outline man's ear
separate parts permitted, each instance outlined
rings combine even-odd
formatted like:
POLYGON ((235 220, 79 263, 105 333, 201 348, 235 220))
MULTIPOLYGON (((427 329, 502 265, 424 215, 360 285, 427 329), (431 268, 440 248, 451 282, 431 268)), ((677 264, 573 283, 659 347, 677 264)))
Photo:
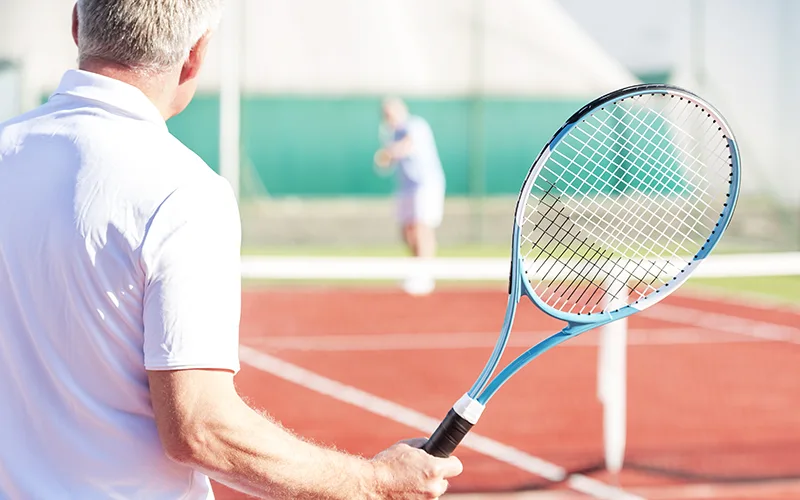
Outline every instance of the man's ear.
POLYGON ((75 44, 78 46, 79 21, 78 18, 78 7, 76 2, 73 8, 72 17, 72 36, 75 44))
POLYGON ((192 48, 187 59, 182 67, 179 84, 182 84, 190 80, 195 78, 198 74, 204 62, 206 55, 209 42, 211 38, 211 32, 206 32, 196 43, 192 48))

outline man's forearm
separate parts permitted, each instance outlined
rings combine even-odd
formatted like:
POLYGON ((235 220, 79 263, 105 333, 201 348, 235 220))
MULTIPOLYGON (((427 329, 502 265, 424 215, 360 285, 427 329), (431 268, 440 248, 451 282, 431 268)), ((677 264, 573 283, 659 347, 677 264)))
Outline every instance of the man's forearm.
POLYGON ((377 493, 374 468, 371 462, 361 458, 321 447, 299 439, 275 423, 241 403, 241 407, 223 419, 214 420, 214 424, 199 432, 201 442, 192 458, 193 466, 201 470, 214 479, 241 491, 257 496, 271 498, 350 500, 375 497, 377 493))

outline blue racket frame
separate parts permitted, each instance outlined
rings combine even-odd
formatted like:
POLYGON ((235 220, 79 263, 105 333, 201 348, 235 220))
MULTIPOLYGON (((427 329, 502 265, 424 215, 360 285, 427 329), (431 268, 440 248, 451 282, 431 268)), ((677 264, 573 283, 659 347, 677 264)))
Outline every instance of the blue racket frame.
POLYGON ((709 254, 721 238, 733 215, 740 188, 740 157, 737 145, 730 128, 720 113, 700 97, 682 88, 661 84, 647 84, 630 86, 602 96, 587 104, 571 116, 539 153, 525 179, 517 202, 512 237, 512 251, 509 281, 509 296, 504 320, 499 337, 487 363, 471 388, 454 406, 423 449, 437 456, 448 456, 476 422, 489 400, 510 378, 531 361, 550 349, 582 333, 629 316, 655 304, 673 292, 709 254), (723 208, 715 228, 704 245, 688 265, 686 271, 645 298, 612 311, 581 315, 563 312, 549 306, 534 293, 525 274, 522 259, 519 254, 521 233, 521 225, 526 200, 532 184, 550 154, 576 123, 607 103, 640 95, 659 93, 678 95, 699 104, 725 128, 725 134, 731 154, 732 172, 727 202, 723 208), (541 341, 521 354, 507 365, 492 379, 507 346, 519 302, 526 295, 540 310, 553 317, 564 321, 568 324, 560 331, 541 341))
MULTIPOLYGON (((655 304, 678 288, 674 283, 670 289, 669 284, 661 288, 649 302, 640 306, 627 305, 617 310, 603 313, 584 315, 565 313, 549 306, 534 293, 524 272, 521 258, 519 254, 522 211, 531 183, 538 172, 537 166, 543 164, 561 140, 575 124, 598 108, 610 102, 645 94, 659 93, 683 95, 689 99, 700 102, 728 132, 726 136, 731 152, 732 174, 729 201, 724 207, 717 225, 706 243, 688 265, 695 269, 717 244, 732 218, 740 188, 740 160, 738 148, 729 126, 718 111, 693 93, 678 87, 659 84, 647 84, 628 87, 608 94, 589 103, 574 114, 554 135, 535 160, 522 187, 517 203, 512 239, 512 254, 508 305, 498 341, 484 369, 467 394, 471 398, 484 405, 506 381, 528 363, 554 346, 589 330, 629 316, 655 304), (540 310, 553 317, 567 322, 567 326, 557 333, 543 340, 520 355, 502 370, 489 382, 501 359, 509 338, 519 300, 526 295, 540 310)), ((686 280, 691 273, 684 273, 681 280, 686 280)))

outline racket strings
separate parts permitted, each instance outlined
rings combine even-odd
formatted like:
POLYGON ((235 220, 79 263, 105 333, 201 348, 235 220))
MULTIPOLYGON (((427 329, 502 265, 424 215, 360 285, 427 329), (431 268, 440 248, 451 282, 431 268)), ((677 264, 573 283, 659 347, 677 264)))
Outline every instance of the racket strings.
MULTIPOLYGON (((655 163, 656 167, 654 173, 646 173, 646 179, 632 179, 631 182, 635 184, 638 181, 640 185, 644 180, 649 180, 655 183, 656 186, 663 188, 668 188, 671 182, 679 181, 680 179, 676 176, 674 171, 667 170, 665 167, 658 166, 663 159, 660 157, 655 159, 659 163, 655 163), (665 178, 665 180, 660 179, 656 174, 662 174, 665 178)), ((637 143, 633 143, 631 148, 624 152, 622 156, 623 161, 632 163, 636 163, 642 159, 641 154, 645 152, 643 148, 639 147, 637 143), (639 149, 639 152, 634 152, 635 147, 639 149), (631 154, 635 155, 632 159, 631 154)), ((708 183, 707 179, 689 171, 690 176, 687 180, 694 181, 699 180, 708 183)), ((592 150, 592 152, 601 154, 604 159, 608 160, 607 155, 599 152, 599 150, 592 150)), ((618 137, 614 138, 610 135, 605 135, 604 138, 611 138, 615 140, 619 140, 624 138, 618 137)), ((705 203, 702 198, 698 198, 699 203, 705 203)), ((624 150, 625 146, 623 144, 620 148, 624 150)), ((611 130, 612 134, 617 133, 611 130)), ((682 209, 678 205, 677 209, 682 209)))
MULTIPOLYGON (((687 151, 682 148, 678 151, 686 154, 691 160, 703 163, 699 157, 693 156, 699 147, 706 149, 711 153, 715 153, 716 159, 726 163, 726 158, 719 154, 721 149, 714 147, 719 144, 713 143, 709 146, 708 140, 715 139, 723 143, 726 135, 717 133, 723 129, 716 119, 710 119, 712 115, 695 103, 694 110, 700 109, 702 114, 691 115, 692 110, 691 103, 680 106, 687 102, 682 98, 676 99, 671 95, 671 99, 674 103, 672 108, 666 108, 664 112, 670 112, 681 106, 681 110, 674 120, 669 120, 655 109, 646 108, 647 113, 654 113, 668 122, 675 132, 680 132, 685 139, 691 143, 693 147, 692 151, 687 151), (705 129, 699 134, 694 134, 677 124, 679 118, 683 118, 688 111, 689 120, 699 121, 705 125, 705 129), (699 139, 694 137, 700 135, 699 139)), ((638 96, 632 99, 656 99, 653 94, 646 96, 638 96)), ((623 112, 635 119, 639 119, 626 108, 621 108, 623 112)))
MULTIPOLYGON (((525 241, 531 244, 531 249, 524 255, 524 260, 530 260, 531 253, 538 248, 539 252, 532 261, 539 260, 539 257, 546 256, 551 260, 545 260, 533 273, 548 276, 558 263, 558 258, 562 258, 568 249, 574 254, 589 257, 584 261, 594 266, 597 270, 597 274, 605 268, 592 260, 595 255, 585 252, 584 248, 599 254, 604 258, 604 264, 610 261, 612 254, 607 255, 592 243, 586 246, 587 237, 580 241, 581 246, 577 249, 571 248, 572 242, 577 240, 580 235, 580 231, 573 235, 569 229, 568 233, 573 237, 567 246, 563 246, 564 241, 559 235, 557 230, 555 235, 548 232, 557 221, 559 216, 565 217, 558 229, 562 229, 565 222, 569 220, 568 216, 561 215, 565 207, 563 203, 553 219, 548 218, 550 211, 555 210, 555 204, 549 205, 543 201, 538 207, 544 206, 548 211, 543 213, 533 210, 533 215, 526 217, 526 222, 532 222, 538 227, 544 221, 549 221, 548 226, 544 228, 536 241, 532 241, 526 235, 522 236, 525 241), (562 246, 561 254, 555 255, 548 250, 549 246, 554 242, 562 246), (549 236, 549 240, 544 244, 539 243, 544 236, 549 236), (542 268, 549 263, 550 268, 542 274, 542 268), (532 220, 535 215, 539 216, 539 220, 532 220)), ((566 269, 575 271, 568 264, 560 268, 560 270, 566 269)), ((555 187, 552 183, 546 194, 547 194, 555 187)), ((571 227, 578 227, 574 223, 571 227)), ((559 198, 553 197, 556 202, 559 198)), ((611 272, 605 271, 609 276, 611 272)), ((558 278, 557 272, 554 278, 558 278)), ((618 256, 617 261, 622 258, 618 256)))
MULTIPOLYGON (((538 222, 549 221, 548 225, 536 240, 531 242, 531 252, 535 249, 539 249, 539 253, 537 257, 544 255, 552 259, 549 261, 544 261, 535 272, 540 273, 543 267, 549 263, 551 267, 545 274, 549 272, 559 259, 563 257, 566 252, 580 252, 583 248, 596 253, 597 249, 593 248, 593 244, 590 243, 587 249, 586 242, 587 238, 580 240, 580 230, 573 234, 572 229, 578 226, 571 224, 568 216, 563 216, 562 211, 566 207, 562 206, 551 220, 547 217, 548 213, 540 214, 541 218, 538 222), (549 248, 552 242, 559 242, 560 255, 555 255, 556 250, 551 252, 549 248), (559 232, 564 231, 565 223, 570 223, 570 226, 566 229, 566 233, 570 236, 570 241, 566 242, 559 232), (555 230, 555 234, 551 234, 549 231, 555 223, 559 225, 555 230), (550 237, 544 244, 540 244, 541 240, 545 236, 550 237), (576 241, 579 246, 577 250, 571 247, 576 241), (563 222, 559 223, 557 221, 560 216, 563 222)), ((551 210, 555 210, 555 203, 553 205, 541 204, 551 210)), ((567 263, 563 267, 575 273, 575 270, 567 263)))
MULTIPOLYGON (((683 214, 681 221, 685 223, 688 218, 692 217, 706 223, 701 232, 695 230, 696 234, 702 237, 708 234, 709 227, 716 222, 716 217, 711 217, 712 212, 716 216, 716 210, 703 198, 713 199, 716 193, 710 193, 709 189, 711 182, 708 178, 702 177, 699 172, 693 170, 693 168, 689 168, 684 172, 690 174, 685 178, 693 183, 698 194, 695 198, 691 198, 688 200, 694 202, 695 206, 693 213, 674 203, 669 208, 670 213, 674 215, 680 212, 683 214), (704 209, 704 212, 697 212, 697 208, 704 209)), ((707 143, 708 141, 702 142, 687 136, 687 140, 694 143, 691 151, 683 148, 678 148, 686 153, 687 157, 691 160, 689 166, 694 167, 698 166, 702 168, 706 166, 701 161, 694 153, 698 150, 698 146, 703 143, 707 143)), ((720 174, 722 169, 719 165, 724 164, 728 172, 730 172, 729 157, 727 160, 723 158, 718 154, 715 154, 716 159, 721 161, 717 162, 717 167, 714 172, 719 178, 714 180, 713 186, 722 186, 729 179, 720 174)), ((682 127, 665 118, 662 114, 654 111, 650 108, 645 108, 647 114, 655 114, 657 117, 674 126, 675 130, 680 130, 682 134, 686 134, 682 127)), ((715 152, 715 151, 724 150, 723 145, 727 148, 727 141, 721 136, 717 136, 716 144, 712 144, 710 151, 715 152)), ((716 125, 716 120, 706 120, 706 129, 701 132, 701 137, 707 135, 709 130, 716 125)), ((673 182, 677 179, 664 170, 663 164, 655 163, 656 171, 666 174, 671 177, 673 182)), ((676 145, 674 141, 662 137, 661 143, 666 142, 669 146, 676 145)), ((622 108, 627 115, 634 116, 628 109, 622 108)), ((689 234, 683 236, 685 240, 689 240, 689 234)), ((686 107, 685 105, 681 115, 685 112, 686 107)), ((722 127, 716 126, 718 132, 722 127)), ((649 144, 653 144, 652 140, 648 140, 649 144)), ((676 105, 680 100, 675 100, 676 105)), ((699 107, 696 103, 694 107, 699 107)), ((641 123, 645 120, 639 120, 641 123)), ((707 117, 711 117, 708 113, 707 117)), ((651 98, 654 96, 647 96, 651 98)))
MULTIPOLYGON (((655 181, 656 186, 663 188, 669 187, 668 186, 667 182, 661 181, 653 174, 648 174, 649 180, 655 181)), ((679 180, 671 174, 674 172, 667 171, 663 168, 656 168, 656 171, 665 174, 668 178, 673 181, 679 180)), ((671 208, 673 211, 677 210, 683 212, 685 217, 692 215, 688 211, 684 210, 675 203, 671 208)), ((630 148, 629 152, 625 154, 622 160, 631 162, 630 154, 634 148, 630 148)), ((706 205, 706 209, 711 207, 700 198, 695 201, 706 205)), ((637 154, 632 163, 635 163, 641 159, 641 155, 637 154)), ((692 173, 692 177, 688 179, 694 181, 699 175, 692 173)), ((604 153, 600 153, 604 158, 608 159, 604 153)), ((633 143, 635 148, 639 143, 633 143)), ((605 138, 609 138, 609 135, 605 135, 605 138)), ((657 215, 652 212, 651 210, 651 215, 657 215)), ((616 131, 610 130, 613 134, 616 131)), ((643 152, 643 148, 638 148, 643 152)), ((713 221, 715 219, 709 219, 709 221, 713 221)), ((618 136, 615 140, 619 140, 618 136)), ((572 147, 572 146, 567 143, 568 146, 572 147)), ((655 159, 660 161, 660 158, 655 159)), ((599 152, 596 149, 595 152, 599 152)), ((703 191, 707 191, 704 188, 703 191)), ((592 172, 587 173, 592 174, 592 172)), ((634 179, 635 184, 636 179, 634 179)))
MULTIPOLYGON (((661 216, 657 214, 646 206, 643 202, 634 200, 630 196, 621 204, 612 198, 611 202, 617 205, 617 208, 621 208, 620 212, 624 214, 628 207, 624 206, 632 199, 636 207, 650 213, 651 218, 646 220, 639 218, 638 220, 643 222, 653 230, 658 231, 657 227, 649 222, 654 216, 660 220, 661 216)), ((590 216, 596 217, 600 214, 598 210, 609 210, 601 204, 597 196, 589 200, 597 209, 590 212, 590 216)), ((621 218, 617 222, 624 227, 628 227, 633 230, 638 230, 635 226, 629 223, 629 219, 621 218)), ((626 245, 625 241, 621 238, 616 238, 617 242, 627 246, 626 250, 638 254, 640 253, 630 245, 626 245)), ((586 172, 590 176, 595 176, 598 180, 604 182, 607 186, 608 183, 585 168, 580 167, 581 170, 586 172)), ((565 180, 562 176, 545 167, 549 173, 555 176, 557 180, 561 181, 565 180)), ((596 188, 597 184, 591 184, 581 179, 581 185, 588 185, 592 188, 596 188)), ((614 234, 609 229, 606 234, 613 238, 614 234)), ((662 236, 669 238, 665 231, 661 231, 662 236)), ((561 165, 560 163, 554 160, 557 165, 561 165)), ((671 241, 671 243, 677 244, 677 242, 671 241)), ((624 194, 619 195, 624 196, 624 194)))
MULTIPOLYGON (((684 220, 686 217, 687 216, 684 216, 684 220)), ((652 144, 652 141, 648 141, 651 142, 652 144)), ((663 155, 662 154, 662 156, 663 156, 663 155)), ((649 221, 648 220, 648 222, 649 222, 649 221)), ((652 250, 652 247, 651 248, 652 250)))
MULTIPOLYGON (((674 146, 678 152, 684 153, 691 162, 689 166, 694 166, 694 164, 701 166, 706 166, 700 159, 694 156, 698 149, 704 142, 693 139, 689 135, 685 135, 686 139, 693 143, 691 152, 681 147, 672 140, 662 135, 659 142, 666 142, 668 146, 674 146)), ((670 121, 660 113, 649 108, 646 108, 646 113, 655 115, 654 121, 660 119, 668 123, 673 126, 676 132, 686 133, 683 129, 670 121)), ((685 173, 690 176, 688 180, 701 182, 710 187, 710 181, 699 173, 687 168, 685 173)), ((648 125, 643 119, 632 113, 624 107, 620 107, 623 113, 641 124, 646 124, 649 128, 653 122, 648 125)), ((652 165, 656 167, 657 173, 666 174, 673 178, 669 180, 676 180, 671 175, 677 172, 666 171, 659 159, 652 165)), ((660 150, 662 155, 666 154, 669 159, 676 162, 677 158, 669 153, 658 145, 655 146, 651 139, 645 138, 649 145, 654 145, 657 150, 660 150)), ((707 124, 707 129, 701 134, 704 136, 716 121, 707 124)), ((705 189, 701 188, 701 194, 709 194, 705 189)), ((717 147, 725 138, 719 137, 717 147)), ((703 199, 698 197, 697 201, 701 203, 705 203, 703 199)), ((722 157, 717 154, 717 159, 724 161, 722 157)), ((658 182, 654 175, 650 177, 658 182)), ((705 207, 711 208, 706 202, 705 207)), ((716 174, 721 170, 718 168, 716 174)))
MULTIPOLYGON (((616 299, 628 296, 627 291, 636 292, 636 285, 632 286, 626 281, 618 278, 625 269, 625 265, 620 264, 622 257, 616 256, 610 251, 592 243, 586 246, 586 238, 582 239, 578 248, 564 247, 558 255, 548 250, 549 242, 558 241, 560 236, 557 231, 554 235, 548 231, 551 226, 547 226, 537 241, 532 242, 532 249, 540 250, 534 259, 547 258, 534 272, 549 276, 549 281, 539 282, 534 290, 547 303, 553 306, 558 306, 560 301, 573 302, 568 312, 575 312, 576 304, 583 304, 579 312, 598 307, 609 294, 616 299), (569 256, 584 255, 586 258, 571 265, 569 263, 559 264, 559 259, 564 259, 568 252, 569 256), (540 243, 541 237, 546 235, 550 239, 544 244, 540 243), (588 285, 582 282, 584 277, 588 277, 588 285), (550 266, 542 274, 542 268, 546 265, 550 266), (611 286, 619 292, 610 293, 611 286), (576 298, 574 294, 581 292, 576 298), (601 260, 595 260, 598 255, 601 260)), ((649 274, 654 278, 658 278, 658 273, 652 273, 653 261, 647 269, 642 265, 642 261, 634 261, 638 269, 644 270, 643 276, 649 274)), ((573 241, 578 239, 580 232, 573 234, 573 241)), ((553 222, 546 214, 542 214, 543 219, 553 222)))
MULTIPOLYGON (((652 139, 643 134, 636 142, 632 141, 628 143, 633 145, 626 155, 626 160, 630 160, 629 155, 637 149, 635 161, 640 160, 643 154, 648 155, 648 159, 652 159, 652 153, 648 153, 640 143, 642 139, 660 153, 657 162, 651 162, 657 173, 670 176, 671 180, 675 180, 674 174, 679 173, 675 170, 667 170, 662 157, 666 156, 674 164, 679 162, 679 158, 667 150, 665 146, 673 146, 677 151, 685 154, 690 161, 690 166, 694 163, 702 165, 702 161, 696 156, 699 147, 707 141, 703 138, 696 140, 689 136, 684 137, 692 143, 692 149, 688 150, 662 134, 660 134, 659 143, 654 143, 652 139)), ((641 118, 624 107, 619 107, 622 113, 656 133, 651 124, 660 119, 674 126, 674 130, 680 130, 685 136, 685 131, 666 118, 663 114, 649 108, 645 108, 646 116, 641 118), (653 121, 649 122, 645 121, 650 115, 654 115, 653 121)), ((709 181, 698 172, 687 170, 682 175, 690 175, 689 180, 705 182, 708 186, 709 181)), ((610 134, 604 134, 604 139, 610 139, 620 142, 625 140, 616 129, 609 128, 610 134)), ((659 180, 654 173, 644 172, 648 180, 667 186, 665 182, 659 180)), ((706 136, 708 132, 713 126, 715 122, 709 122, 701 135, 706 136)), ((718 149, 719 143, 723 142, 725 138, 717 137, 718 143, 712 146, 711 151, 718 149)), ((596 117, 590 117, 585 122, 591 127, 591 120, 596 117)), ((667 112, 673 111, 678 104, 676 100, 672 110, 667 108, 667 112)), ((724 161, 722 157, 717 154, 717 159, 724 161)), ((687 108, 685 107, 679 116, 683 114, 687 108)), ((624 148, 625 142, 619 146, 624 148)))
MULTIPOLYGON (((683 245, 683 241, 676 240, 670 237, 668 233, 676 229, 670 220, 666 227, 659 227, 659 222, 663 223, 662 215, 656 212, 642 193, 637 195, 624 197, 621 202, 611 199, 615 206, 610 208, 617 208, 620 215, 615 224, 611 224, 607 220, 605 225, 594 224, 598 227, 602 228, 615 226, 616 230, 606 229, 604 236, 613 238, 616 242, 625 246, 627 251, 641 257, 645 254, 652 253, 655 249, 655 245, 658 241, 654 236, 658 236, 663 240, 668 240, 662 245, 666 247, 673 246, 685 252, 691 251, 683 245), (624 235, 632 231, 641 231, 634 222, 638 222, 650 231, 646 236, 653 241, 653 246, 645 248, 643 252, 627 243, 624 235), (627 229, 627 233, 619 232, 627 229), (614 236, 621 233, 621 236, 614 236)), ((597 196, 590 199, 591 205, 588 209, 588 215, 583 215, 587 222, 599 218, 604 220, 608 213, 613 213, 599 201, 597 196), (601 214, 604 210, 606 214, 601 214)), ((596 188, 598 182, 606 183, 599 178, 590 186, 596 188)), ((685 212, 682 221, 692 214, 685 212)), ((703 236, 693 228, 688 228, 696 232, 698 236, 703 236)))
MULTIPOLYGON (((625 247, 626 252, 640 258, 646 257, 639 249, 628 243, 626 239, 621 236, 617 236, 618 231, 611 230, 614 226, 621 227, 625 227, 630 230, 637 230, 636 226, 630 223, 628 219, 621 217, 615 221, 605 221, 604 216, 599 215, 599 210, 604 210, 608 213, 612 213, 607 208, 602 206, 596 199, 589 200, 597 207, 590 211, 590 216, 582 215, 588 222, 593 218, 601 218, 606 224, 594 224, 603 232, 602 236, 613 239, 617 243, 625 247)), ((623 204, 615 203, 622 213, 628 211, 627 201, 623 204)), ((644 221, 645 225, 649 225, 652 230, 658 231, 655 225, 650 223, 651 218, 644 221)), ((648 211, 646 206, 638 202, 637 205, 648 211)), ((651 211, 652 217, 660 217, 659 215, 651 211)), ((659 231, 663 236, 668 237, 664 231, 659 231)), ((559 181, 563 178, 554 173, 559 181)), ((680 246, 678 243, 671 240, 676 245, 680 246)), ((635 214, 635 212, 628 213, 635 214)))
MULTIPOLYGON (((613 186, 606 180, 592 171, 580 165, 578 167, 590 177, 594 176, 596 179, 591 186, 593 188, 597 188, 598 181, 604 185, 601 187, 607 187, 612 188, 612 192, 617 189, 619 195, 623 194, 621 190, 616 186, 613 186)), ((654 217, 658 217, 658 215, 640 202, 634 198, 630 198, 624 201, 624 205, 633 200, 639 208, 642 208, 649 212, 652 217, 644 222, 649 222, 654 217)), ((561 163, 554 159, 553 161, 563 169, 564 167, 561 163)), ((575 149, 572 145, 566 144, 581 155, 582 151, 575 150, 575 149)), ((664 188, 669 186, 665 183, 656 184, 664 188)), ((651 229, 657 229, 654 224, 650 224, 651 229)), ((581 183, 588 183, 587 180, 580 179, 581 183)), ((603 158, 608 159, 606 155, 601 153, 603 158)), ((596 203, 597 197, 595 197, 591 200, 596 203)), ((629 160, 629 157, 625 157, 624 160, 629 160)), ((564 157, 563 153, 556 151, 564 157)), ((559 175, 554 172, 551 171, 552 174, 559 175)), ((623 218, 622 223, 627 222, 623 218)), ((663 232, 661 232, 663 236, 667 235, 663 232)), ((584 155, 587 159, 591 159, 589 157, 584 155)), ((639 197, 643 196, 640 192, 639 197)), ((597 152, 599 151, 593 150, 597 152)), ((562 176, 561 180, 563 180, 562 176)))
POLYGON ((731 154, 721 125, 696 103, 680 98, 649 94, 617 101, 581 120, 553 150, 539 173, 526 203, 523 225, 521 254, 534 291, 545 303, 560 310, 582 314, 591 314, 639 300, 669 283, 691 260, 702 247, 717 224, 729 187, 731 171, 731 154))
MULTIPOLYGON (((639 203, 639 208, 643 208, 650 213, 650 217, 644 222, 649 222, 655 217, 659 215, 651 210, 647 210, 647 207, 645 207, 639 203)), ((652 179, 656 180, 656 185, 660 187, 665 187, 668 185, 663 182, 658 182, 656 177, 650 176, 652 179)), ((691 214, 683 209, 684 219, 688 218, 691 214)), ((657 228, 651 222, 650 225, 651 230, 656 230, 657 228)), ((676 205, 672 207, 672 211, 676 211, 676 209, 680 209, 680 207, 676 205)), ((624 158, 630 161, 629 154, 624 158)), ((625 201, 626 205, 631 199, 629 199, 625 201)), ((608 186, 608 181, 603 183, 608 186)), ((698 202, 703 203, 702 198, 698 202)), ((592 174, 594 172, 588 171, 589 174, 592 174)), ((600 178, 600 182, 605 180, 600 178)), ((585 168, 582 170, 587 171, 585 168)), ((710 222, 713 219, 709 219, 710 222)), ((649 142, 652 144, 652 141, 649 142)), ((625 222, 625 219, 622 220, 625 222)), ((633 200, 635 201, 635 197, 633 200)), ((640 197, 641 199, 641 192, 640 197)))
MULTIPOLYGON (((662 135, 660 140, 668 146, 673 147, 680 153, 684 154, 688 160, 687 167, 682 173, 690 181, 699 183, 694 186, 698 188, 700 195, 709 195, 708 189, 712 186, 719 186, 720 182, 712 182, 708 174, 716 174, 719 178, 713 181, 724 181, 723 167, 730 173, 729 163, 718 153, 728 145, 723 135, 708 137, 709 133, 716 124, 716 120, 706 120, 705 129, 699 132, 699 138, 694 138, 679 126, 657 111, 647 108, 646 113, 655 115, 656 119, 661 120, 669 125, 674 131, 674 140, 662 135), (715 171, 707 172, 709 166, 701 160, 700 155, 712 153, 718 162, 715 171), (690 144, 691 150, 681 146, 681 142, 690 144), (701 171, 705 169, 705 176, 701 171)), ((645 121, 622 106, 622 112, 640 123, 645 121)), ((676 163, 679 159, 662 148, 662 154, 666 154, 676 163)), ((670 173, 656 163, 656 169, 660 174, 670 173)), ((703 200, 702 196, 698 196, 697 201, 705 205, 705 209, 711 206, 703 200)), ((673 109, 680 103, 676 100, 673 109)), ((688 108, 685 106, 679 117, 688 108)), ((722 129, 718 125, 715 132, 722 129)), ((702 118, 695 115, 695 119, 702 118)))
POLYGON ((551 185, 539 206, 546 208, 544 212, 534 211, 525 219, 539 227, 544 221, 548 222, 535 241, 523 235, 523 239, 532 246, 523 260, 529 260, 532 252, 538 250, 537 254, 533 257, 533 261, 539 261, 541 257, 546 257, 532 273, 550 277, 548 281, 542 281, 533 290, 549 304, 554 297, 556 303, 562 298, 567 301, 571 300, 578 291, 582 290, 581 294, 575 299, 576 303, 582 301, 598 306, 604 294, 597 296, 596 301, 592 301, 599 291, 608 292, 600 285, 596 284, 597 278, 604 274, 602 282, 616 281, 617 287, 626 287, 634 291, 626 281, 618 280, 613 272, 615 265, 621 271, 625 267, 619 266, 620 256, 613 263, 614 254, 593 243, 586 244, 587 238, 580 239, 580 228, 573 234, 572 229, 577 228, 563 212, 566 207, 562 204, 560 209, 555 208, 559 198, 549 193, 555 186, 551 185), (582 286, 580 278, 591 274, 591 286, 582 286), (571 238, 567 242, 561 231, 566 232, 571 238), (549 204, 545 201, 548 195, 554 200, 549 204), (556 250, 549 250, 553 243, 557 243, 556 250), (574 260, 574 256, 584 256, 583 260, 574 260), (594 260, 599 254, 601 261, 594 260), (593 291, 586 297, 588 290, 593 291), (564 230, 566 224, 571 225, 564 230), (548 287, 547 283, 555 285, 548 287), (573 246, 576 241, 578 246, 573 246), (611 267, 606 266, 611 262, 611 267), (550 217, 552 212, 556 213, 550 217), (554 225, 558 226, 553 230, 554 225))
MULTIPOLYGON (((661 119, 668 123, 670 126, 675 138, 682 136, 691 143, 692 150, 688 150, 678 144, 674 141, 662 135, 662 139, 666 139, 676 149, 676 153, 682 153, 689 161, 703 164, 703 160, 694 154, 698 152, 698 146, 704 147, 707 132, 712 129, 716 121, 705 121, 706 128, 700 135, 702 136, 700 140, 693 138, 693 135, 680 126, 675 123, 679 118, 683 117, 687 110, 691 110, 690 106, 684 105, 679 113, 674 120, 670 120, 661 113, 651 107, 647 107, 649 102, 641 103, 646 114, 645 118, 655 114, 655 119, 661 119)), ((660 132, 652 128, 653 122, 646 122, 631 110, 624 106, 620 106, 618 109, 626 116, 646 127, 655 134, 660 134, 660 132)), ((672 108, 665 108, 665 113, 668 114, 680 106, 683 101, 680 99, 674 102, 672 108)), ((662 149, 662 153, 668 155, 672 160, 679 161, 678 157, 662 149)), ((696 118, 702 118, 695 115, 694 117, 690 116, 689 119, 696 118)), ((717 155, 718 159, 723 160, 721 156, 717 155)), ((652 95, 646 97, 652 99, 652 95)), ((640 97, 633 100, 642 99, 640 97)), ((722 141, 722 136, 718 138, 722 141)))

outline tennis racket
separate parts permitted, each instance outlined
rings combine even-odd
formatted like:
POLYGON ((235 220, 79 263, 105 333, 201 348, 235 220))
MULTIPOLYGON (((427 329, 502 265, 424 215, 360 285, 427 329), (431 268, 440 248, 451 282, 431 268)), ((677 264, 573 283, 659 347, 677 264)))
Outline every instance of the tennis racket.
POLYGON ((479 419, 487 403, 506 381, 533 359, 553 347, 584 332, 651 307, 676 290, 711 252, 731 220, 740 186, 740 159, 734 135, 718 111, 697 95, 673 86, 649 84, 623 88, 593 100, 571 116, 543 149, 526 175, 515 209, 513 229, 508 303, 501 332, 488 362, 470 390, 456 402, 422 449, 437 457, 448 457, 479 419), (566 327, 519 355, 493 377, 508 341, 518 304, 523 295, 544 312, 566 323, 566 327))

